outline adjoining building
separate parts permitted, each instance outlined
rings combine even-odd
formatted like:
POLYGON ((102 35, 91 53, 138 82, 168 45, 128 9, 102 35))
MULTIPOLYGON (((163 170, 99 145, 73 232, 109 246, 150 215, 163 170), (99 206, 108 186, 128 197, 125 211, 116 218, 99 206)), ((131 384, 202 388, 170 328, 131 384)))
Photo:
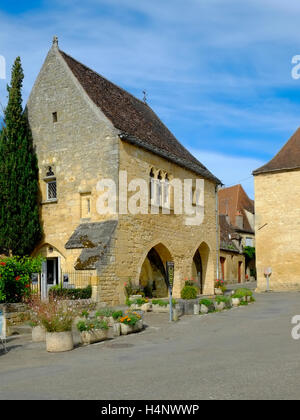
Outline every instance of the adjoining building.
POLYGON ((266 164, 253 172, 255 180, 255 203, 256 221, 255 225, 256 243, 256 262, 258 281, 258 291, 266 291, 266 284, 265 271, 270 268, 272 272, 270 279, 270 289, 279 291, 300 289, 300 169, 300 130, 299 128, 274 158, 266 164))
MULTIPOLYGON (((46 259, 43 270, 46 288, 62 281, 70 286, 75 286, 92 278, 93 297, 109 304, 124 302, 124 284, 131 279, 132 283, 151 290, 156 296, 167 296, 165 263, 172 260, 175 264, 174 296, 178 296, 186 278, 197 277, 201 291, 206 294, 213 294, 216 275, 216 208, 217 186, 221 183, 209 170, 185 149, 155 114, 147 103, 141 101, 68 55, 58 48, 58 41, 55 37, 52 46, 32 90, 27 106, 28 116, 39 163, 41 218, 45 236, 33 254, 42 254, 46 259), (136 179, 143 179, 149 189, 150 202, 155 204, 159 214, 134 214, 124 211, 125 203, 117 199, 117 212, 99 213, 99 198, 106 190, 99 191, 99 181, 109 178, 119 191, 125 178, 120 178, 121 171, 126 172, 127 184, 136 179), (171 185, 173 179, 202 180, 204 187, 204 218, 201 224, 187 225, 185 214, 177 214, 174 210, 174 189, 171 185), (165 208, 170 208, 170 214, 163 214, 165 208)), ((193 189, 192 203, 194 208, 201 206, 193 189)), ((130 200, 135 192, 126 192, 125 202, 130 200)))
POLYGON ((227 188, 220 189, 218 194, 219 200, 220 247, 220 278, 227 283, 241 283, 245 281, 255 280, 255 263, 254 258, 248 258, 244 252, 246 247, 255 248, 254 221, 254 202, 248 196, 240 184, 227 188))

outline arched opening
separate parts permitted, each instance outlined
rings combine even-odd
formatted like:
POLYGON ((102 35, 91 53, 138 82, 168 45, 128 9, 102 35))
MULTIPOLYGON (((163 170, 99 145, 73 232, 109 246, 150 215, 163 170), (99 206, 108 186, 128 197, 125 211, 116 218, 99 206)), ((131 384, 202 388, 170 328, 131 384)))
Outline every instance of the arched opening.
POLYGON ((198 249, 194 255, 193 260, 192 275, 194 279, 196 279, 200 294, 204 293, 203 292, 203 276, 202 263, 201 256, 198 249))
POLYGON ((193 257, 192 266, 192 274, 193 278, 197 280, 197 283, 199 287, 199 290, 200 294, 205 294, 207 275, 210 252, 208 245, 204 242, 203 242, 196 251, 193 257))
POLYGON ((139 283, 144 290, 146 296, 151 298, 152 297, 163 298, 168 296, 168 289, 166 281, 166 269, 165 269, 167 261, 172 261, 171 255, 167 248, 163 244, 159 244, 150 249, 142 265, 139 279, 139 283))

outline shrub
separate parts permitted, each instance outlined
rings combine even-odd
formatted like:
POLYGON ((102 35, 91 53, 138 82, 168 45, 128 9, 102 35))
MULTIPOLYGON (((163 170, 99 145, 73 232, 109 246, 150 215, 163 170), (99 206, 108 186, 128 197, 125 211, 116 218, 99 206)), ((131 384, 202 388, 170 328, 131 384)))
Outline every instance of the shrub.
POLYGON ((120 322, 124 324, 134 326, 141 318, 141 316, 139 314, 135 313, 130 313, 120 318, 120 322))
MULTIPOLYGON (((165 300, 155 299, 156 300, 152 300, 152 304, 155 305, 163 306, 165 307, 169 305, 169 301, 165 300)), ((174 299, 172 299, 172 306, 174 307, 176 305, 177 301, 174 299)))
POLYGON ((117 311, 116 311, 112 313, 112 316, 114 320, 116 320, 122 317, 123 315, 123 311, 121 310, 117 311))
POLYGON ((21 258, 17 257, 11 257, 0 260, 0 302, 14 303, 20 302, 24 299, 29 298, 31 294, 31 278, 32 274, 40 272, 43 259, 39 257, 34 258, 26 257, 21 258))
POLYGON ((47 332, 58 332, 71 331, 74 318, 78 315, 78 311, 71 304, 67 305, 60 302, 56 300, 52 300, 48 302, 41 301, 37 299, 30 303, 31 308, 32 312, 32 318, 34 322, 37 322, 37 325, 43 325, 47 332))
POLYGON ((193 286, 184 286, 184 287, 181 292, 181 298, 184 299, 188 300, 192 299, 196 299, 197 297, 197 288, 193 286))
POLYGON ((76 288, 74 289, 64 288, 59 285, 58 286, 54 286, 50 288, 49 293, 49 297, 53 299, 58 298, 74 300, 85 299, 90 299, 92 295, 92 288, 89 284, 86 288, 76 288))
POLYGON ((209 308, 210 307, 213 305, 213 301, 209 299, 203 299, 198 302, 200 303, 198 304, 203 305, 209 308))
POLYGON ((244 296, 251 296, 249 297, 253 296, 253 292, 249 289, 245 288, 239 288, 241 289, 237 289, 236 292, 237 293, 239 293, 243 295, 244 296))
POLYGON ((223 302, 228 305, 229 303, 230 305, 230 298, 226 296, 217 296, 215 299, 216 303, 219 304, 222 302, 223 302))
POLYGON ((110 308, 103 308, 99 310, 95 313, 95 317, 109 317, 113 316, 114 311, 110 308))
POLYGON ((126 302, 127 306, 131 306, 131 305, 135 304, 139 306, 141 306, 146 303, 150 302, 149 301, 147 298, 140 298, 132 300, 129 297, 127 302, 127 299, 126 302))
POLYGON ((90 318, 92 319, 87 319, 83 321, 79 321, 77 324, 77 328, 80 332, 87 331, 97 330, 101 329, 108 330, 109 328, 107 322, 102 320, 98 320, 97 318, 90 318))

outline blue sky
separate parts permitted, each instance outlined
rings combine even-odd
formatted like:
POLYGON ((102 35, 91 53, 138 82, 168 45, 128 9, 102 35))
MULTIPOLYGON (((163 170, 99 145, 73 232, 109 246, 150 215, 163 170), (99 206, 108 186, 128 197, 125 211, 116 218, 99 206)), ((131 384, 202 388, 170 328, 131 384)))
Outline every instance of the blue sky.
MULTIPOLYGON (((300 32, 299 28, 300 0, 279 1, 275 0, 129 0, 54 0, 50 1, 32 0, 17 2, 2 0, 0 7, 0 54, 6 58, 8 74, 13 61, 17 55, 21 56, 25 73, 24 94, 25 102, 51 44, 53 35, 58 35, 60 48, 141 99, 143 89, 148 92, 148 102, 179 140, 202 162, 227 185, 241 183, 252 198, 253 186, 252 170, 266 162, 277 152, 300 125, 300 80, 295 80, 291 77, 292 57, 300 52, 300 32)), ((0 101, 4 106, 6 99, 6 80, 0 80, 0 101)))

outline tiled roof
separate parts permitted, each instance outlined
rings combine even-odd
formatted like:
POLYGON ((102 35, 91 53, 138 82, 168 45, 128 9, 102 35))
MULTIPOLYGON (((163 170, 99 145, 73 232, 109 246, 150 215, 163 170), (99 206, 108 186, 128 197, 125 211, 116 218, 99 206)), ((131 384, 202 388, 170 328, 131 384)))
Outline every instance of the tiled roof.
POLYGON ((75 270, 81 270, 94 269, 105 266, 109 257, 110 244, 118 223, 116 220, 108 220, 108 221, 92 223, 84 223, 79 225, 73 233, 65 245, 65 249, 82 249, 81 253, 75 264, 75 270))
POLYGON ((219 215, 226 215, 229 217, 230 223, 236 230, 244 231, 254 233, 252 228, 250 225, 247 217, 245 211, 246 210, 254 215, 254 201, 250 199, 240 184, 227 188, 220 189, 218 194, 219 198, 219 215), (243 229, 238 228, 236 225, 236 215, 240 213, 243 217, 244 225, 243 229))
POLYGON ((253 175, 255 175, 272 172, 288 170, 296 169, 300 168, 300 127, 289 140, 277 154, 274 158, 265 165, 253 171, 253 175))
POLYGON ((179 142, 147 104, 139 100, 127 92, 63 52, 59 50, 61 55, 89 97, 101 110, 105 115, 120 132, 120 138, 125 141, 146 149, 165 158, 198 174, 219 184, 222 183, 186 149, 179 142))
POLYGON ((225 215, 221 215, 219 216, 220 236, 220 249, 227 251, 235 252, 239 253, 239 251, 235 244, 234 245, 233 239, 237 239, 238 240, 240 239, 240 235, 236 233, 233 227, 227 222, 226 217, 225 215))

